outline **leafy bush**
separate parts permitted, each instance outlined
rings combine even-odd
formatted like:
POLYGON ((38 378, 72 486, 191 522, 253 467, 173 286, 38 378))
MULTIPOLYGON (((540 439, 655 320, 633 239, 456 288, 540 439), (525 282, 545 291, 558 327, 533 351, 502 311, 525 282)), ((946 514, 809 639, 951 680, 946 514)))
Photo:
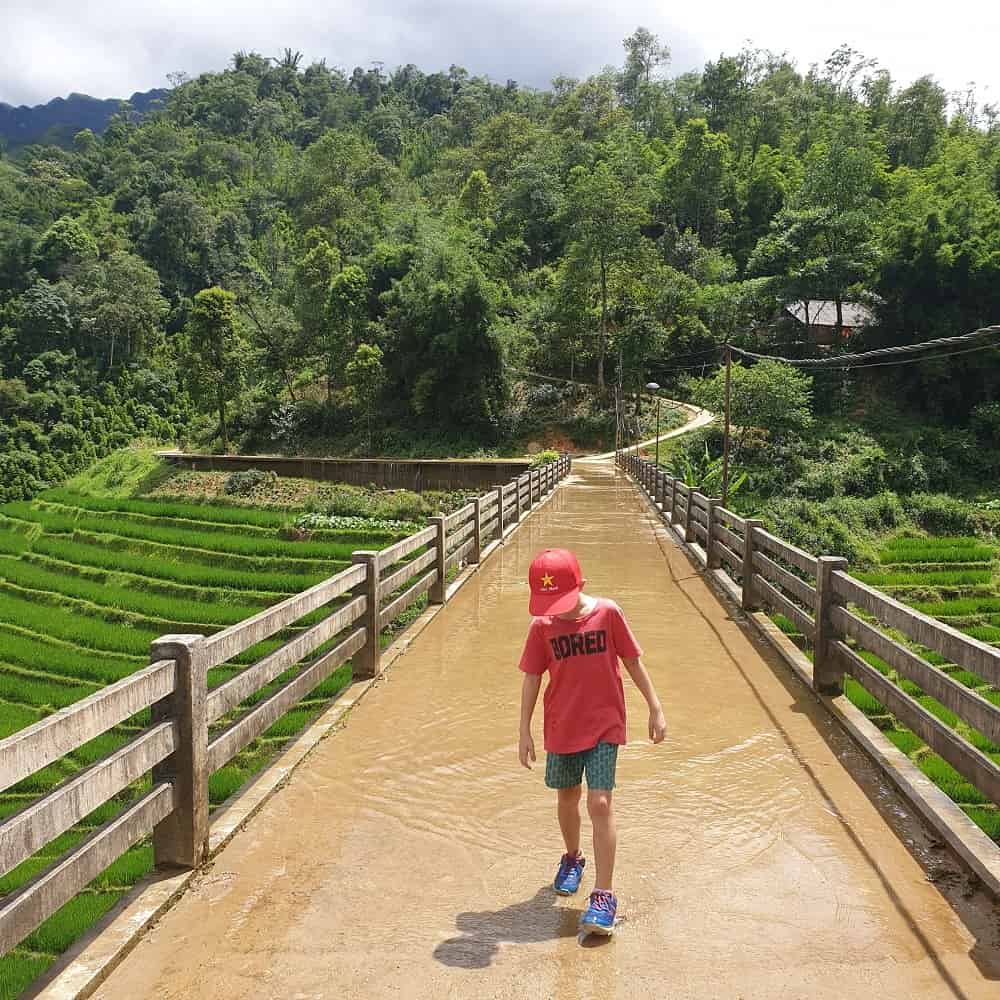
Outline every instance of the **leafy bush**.
POLYGON ((434 511, 423 495, 404 490, 399 490, 379 496, 374 505, 374 513, 376 517, 387 520, 413 521, 425 517, 434 511))
POLYGON ((527 403, 532 406, 557 405, 562 399, 562 391, 554 385, 549 383, 532 384, 527 391, 526 395, 527 403))
POLYGON ((402 533, 407 534, 420 530, 424 525, 406 521, 388 520, 348 515, 328 515, 316 512, 311 512, 299 516, 294 523, 294 527, 305 531, 322 530, 347 530, 402 533))
POLYGON ((449 513, 468 502, 470 494, 463 490, 414 492, 406 490, 375 490, 344 484, 322 488, 319 498, 310 504, 314 512, 331 517, 349 517, 373 519, 381 521, 395 521, 416 522, 438 512, 449 513))
POLYGON ((837 555, 845 557, 858 569, 878 562, 871 535, 900 527, 907 521, 905 511, 898 497, 887 491, 870 498, 836 496, 820 502, 797 498, 772 501, 763 514, 778 535, 816 555, 837 555))
POLYGON ((531 467, 535 468, 558 460, 560 456, 559 452, 551 449, 547 449, 531 456, 531 467))
POLYGON ((920 527, 932 534, 958 535, 972 533, 974 529, 973 511, 969 504, 955 497, 945 494, 916 493, 906 498, 904 502, 907 512, 920 527))
POLYGON ((274 471, 266 471, 253 469, 234 472, 227 478, 222 491, 228 495, 247 497, 251 496, 263 489, 277 483, 278 477, 274 471))
POLYGON ((362 488, 345 484, 340 484, 324 492, 321 504, 324 513, 329 515, 342 516, 367 517, 374 516, 374 507, 371 494, 362 488))

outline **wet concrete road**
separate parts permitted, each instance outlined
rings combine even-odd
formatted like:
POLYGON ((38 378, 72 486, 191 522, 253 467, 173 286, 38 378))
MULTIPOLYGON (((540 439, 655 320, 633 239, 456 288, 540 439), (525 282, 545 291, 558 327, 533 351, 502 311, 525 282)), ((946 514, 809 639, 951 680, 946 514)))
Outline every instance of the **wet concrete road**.
POLYGON ((660 537, 637 492, 607 464, 579 469, 456 596, 352 715, 346 730, 326 740, 96 994, 101 1000, 244 998, 594 998, 983 998, 1000 996, 997 909, 964 888, 964 878, 908 815, 863 757, 787 671, 757 649, 675 547, 660 537), (517 766, 518 654, 528 621, 525 571, 537 549, 552 545, 571 547, 579 554, 590 592, 616 598, 631 621, 667 711, 668 741, 655 748, 645 739, 645 707, 629 682, 630 742, 621 754, 616 799, 620 839, 617 886, 622 922, 612 942, 578 941, 575 928, 584 898, 557 898, 548 889, 561 849, 551 793, 543 787, 541 761, 530 774, 517 766))

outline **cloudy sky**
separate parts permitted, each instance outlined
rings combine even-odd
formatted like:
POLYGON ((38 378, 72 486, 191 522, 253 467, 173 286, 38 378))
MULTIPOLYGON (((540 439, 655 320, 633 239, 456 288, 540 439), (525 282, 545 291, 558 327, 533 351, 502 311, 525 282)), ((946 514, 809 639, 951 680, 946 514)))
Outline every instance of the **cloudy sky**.
POLYGON ((0 102, 33 104, 76 91, 100 97, 120 97, 165 84, 167 72, 181 70, 191 74, 224 67, 233 51, 245 48, 276 56, 286 46, 345 69, 381 60, 387 68, 411 61, 429 72, 457 63, 474 72, 542 87, 558 73, 581 76, 622 61, 621 39, 641 23, 657 33, 673 49, 673 72, 695 68, 722 52, 735 52, 746 42, 791 54, 803 70, 844 42, 876 59, 902 84, 930 72, 950 91, 976 81, 981 99, 1000 101, 1000 63, 994 48, 1000 33, 1000 4, 993 0, 953 0, 947 6, 925 0, 851 0, 811 4, 798 0, 721 0, 682 7, 655 0, 326 0, 160 0, 145 4, 124 0, 0 0, 4 26, 4 60, 0 65, 0 102))

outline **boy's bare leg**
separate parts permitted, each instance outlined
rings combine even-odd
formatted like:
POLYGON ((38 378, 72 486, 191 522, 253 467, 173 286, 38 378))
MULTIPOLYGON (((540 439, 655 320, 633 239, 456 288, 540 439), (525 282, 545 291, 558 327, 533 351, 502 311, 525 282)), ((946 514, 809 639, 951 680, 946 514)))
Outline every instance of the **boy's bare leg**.
POLYGON ((573 787, 558 789, 558 816, 560 828, 566 845, 566 854, 575 855, 579 853, 581 828, 581 820, 579 808, 582 788, 578 785, 573 787))
POLYGON ((593 829, 596 876, 595 890, 612 891, 617 838, 615 821, 612 806, 612 792, 608 790, 588 790, 588 810, 592 823, 593 829))

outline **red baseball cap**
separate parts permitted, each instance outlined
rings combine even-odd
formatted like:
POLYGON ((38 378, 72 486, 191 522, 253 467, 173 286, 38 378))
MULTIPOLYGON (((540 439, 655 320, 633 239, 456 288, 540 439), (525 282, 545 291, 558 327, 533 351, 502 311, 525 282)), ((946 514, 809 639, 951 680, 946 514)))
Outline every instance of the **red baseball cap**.
POLYGON ((567 612, 575 608, 583 582, 582 573, 577 559, 573 553, 564 549, 546 549, 533 560, 529 570, 529 583, 531 594, 529 604, 530 614, 538 616, 553 615, 567 612))

